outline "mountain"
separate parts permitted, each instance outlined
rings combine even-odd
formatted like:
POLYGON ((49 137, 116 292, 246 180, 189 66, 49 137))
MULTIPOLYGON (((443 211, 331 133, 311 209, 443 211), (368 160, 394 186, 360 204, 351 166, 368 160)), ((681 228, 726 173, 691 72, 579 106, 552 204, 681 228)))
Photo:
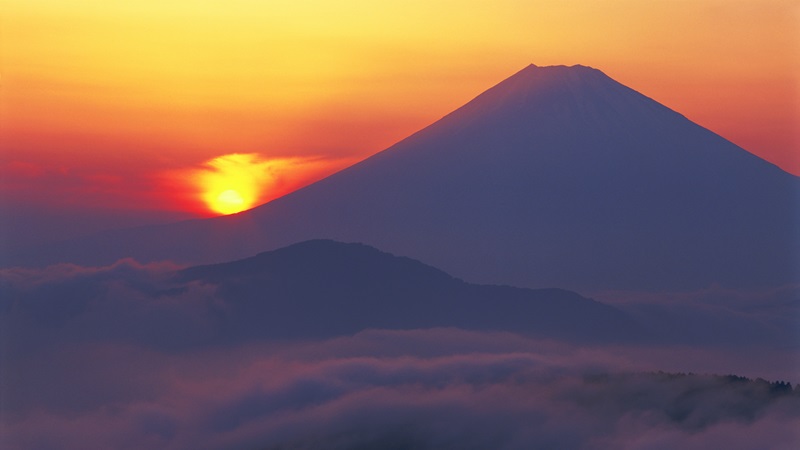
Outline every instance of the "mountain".
POLYGON ((233 262, 180 269, 171 264, 140 265, 129 259, 103 268, 56 266, 41 270, 0 271, 0 329, 7 345, 0 347, 0 359, 20 361, 58 344, 59 348, 71 348, 75 345, 134 346, 170 353, 225 347, 235 348, 249 343, 324 339, 352 335, 368 330, 413 330, 437 328, 457 328, 462 330, 509 332, 539 338, 580 343, 668 342, 669 334, 652 333, 621 310, 562 289, 530 289, 467 283, 430 266, 408 258, 394 256, 362 244, 351 244, 315 239, 233 262))
POLYGON ((325 240, 312 240, 233 262, 188 268, 178 273, 174 280, 180 284, 199 282, 216 286, 216 296, 226 304, 224 326, 220 333, 221 341, 260 338, 312 338, 349 335, 368 329, 411 329, 441 327, 456 327, 465 329, 510 331, 545 337, 587 342, 641 339, 647 334, 629 317, 617 309, 561 289, 526 289, 503 286, 470 284, 412 259, 394 256, 362 244, 348 244, 325 240))
POLYGON ((11 257, 7 264, 39 264, 57 262, 106 263, 128 255, 140 260, 172 259, 195 264, 235 259, 309 239, 321 238, 363 242, 393 253, 408 255, 470 281, 534 287, 561 287, 583 290, 684 290, 717 284, 738 289, 777 286, 800 281, 800 179, 759 158, 653 100, 613 80, 597 69, 581 66, 536 67, 532 64, 423 130, 372 157, 294 193, 238 215, 111 232, 11 257))

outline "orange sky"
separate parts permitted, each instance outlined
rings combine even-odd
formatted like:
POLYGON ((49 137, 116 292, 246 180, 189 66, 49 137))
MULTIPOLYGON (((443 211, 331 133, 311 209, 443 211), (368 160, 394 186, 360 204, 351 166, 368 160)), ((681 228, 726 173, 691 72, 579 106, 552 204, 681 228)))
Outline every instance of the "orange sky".
POLYGON ((118 0, 0 0, 0 181, 6 202, 92 209, 110 207, 140 210, 176 210, 198 215, 214 214, 202 203, 203 187, 194 185, 215 158, 233 154, 250 155, 264 165, 270 160, 289 161, 259 192, 260 203, 378 151, 435 120, 528 64, 584 64, 599 68, 613 78, 661 102, 788 171, 800 175, 800 81, 800 7, 796 0, 541 1, 529 0, 396 1, 118 0))

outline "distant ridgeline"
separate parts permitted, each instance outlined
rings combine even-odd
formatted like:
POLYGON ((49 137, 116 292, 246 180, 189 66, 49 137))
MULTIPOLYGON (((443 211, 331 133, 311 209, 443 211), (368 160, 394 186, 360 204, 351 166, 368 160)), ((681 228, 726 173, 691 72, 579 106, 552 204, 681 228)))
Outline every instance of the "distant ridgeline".
POLYGON ((722 347, 761 346, 780 349, 795 336, 798 311, 795 291, 778 291, 774 297, 720 307, 705 301, 626 304, 614 307, 563 289, 531 289, 468 283, 435 268, 409 258, 395 256, 362 244, 349 244, 326 240, 311 240, 237 261, 178 269, 171 265, 140 266, 128 260, 106 268, 68 268, 66 277, 59 266, 45 270, 40 281, 27 281, 16 271, 0 283, 0 311, 5 311, 5 331, 30 335, 30 342, 38 342, 59 323, 59 333, 52 338, 67 342, 73 334, 78 339, 134 339, 145 325, 144 341, 163 351, 213 345, 221 346, 273 339, 313 339, 347 336, 371 329, 406 330, 452 327, 466 330, 501 331, 577 343, 606 343, 696 345, 713 345, 722 347), (106 316, 105 310, 127 312, 106 316), (746 313, 758 306, 759 315, 746 313))

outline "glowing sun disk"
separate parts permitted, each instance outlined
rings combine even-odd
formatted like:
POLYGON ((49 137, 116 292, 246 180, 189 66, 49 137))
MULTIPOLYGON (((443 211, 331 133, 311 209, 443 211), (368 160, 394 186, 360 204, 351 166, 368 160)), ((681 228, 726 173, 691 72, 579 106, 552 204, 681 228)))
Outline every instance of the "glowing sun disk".
POLYGON ((233 189, 227 189, 229 190, 222 191, 216 198, 211 207, 215 210, 223 214, 230 214, 242 211, 247 208, 245 201, 237 191, 233 189))
POLYGON ((271 178, 266 163, 258 159, 257 155, 251 154, 230 154, 215 158, 206 163, 207 168, 202 171, 196 180, 198 186, 202 192, 201 197, 210 210, 221 214, 231 214, 243 211, 255 206, 262 195, 266 182, 271 178))

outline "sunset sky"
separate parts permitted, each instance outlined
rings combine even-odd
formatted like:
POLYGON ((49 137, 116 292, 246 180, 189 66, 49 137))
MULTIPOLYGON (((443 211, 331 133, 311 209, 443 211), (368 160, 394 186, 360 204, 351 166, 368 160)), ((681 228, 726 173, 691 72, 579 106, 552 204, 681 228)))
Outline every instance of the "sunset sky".
POLYGON ((599 69, 618 81, 653 98, 792 173, 800 174, 800 114, 800 5, 794 0, 537 1, 533 0, 376 2, 372 1, 139 0, 3 0, 0 21, 0 177, 4 215, 37 218, 79 214, 99 227, 214 215, 268 201, 385 148, 444 115, 526 65, 585 64, 599 69), (236 191, 229 183, 250 183, 236 191))

